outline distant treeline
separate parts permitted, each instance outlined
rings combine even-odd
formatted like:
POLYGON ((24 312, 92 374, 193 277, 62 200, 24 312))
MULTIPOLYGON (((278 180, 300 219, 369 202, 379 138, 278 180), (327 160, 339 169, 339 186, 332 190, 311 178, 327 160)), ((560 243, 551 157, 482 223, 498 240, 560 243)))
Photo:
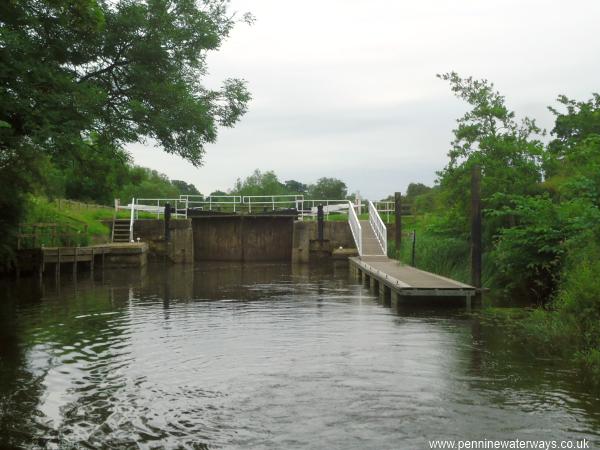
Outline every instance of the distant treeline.
MULTIPOLYGON (((194 185, 181 180, 172 180, 166 175, 157 171, 134 165, 126 152, 120 149, 105 154, 101 149, 78 154, 76 158, 66 160, 48 159, 45 163, 44 176, 36 193, 51 198, 64 198, 101 204, 112 205, 114 199, 120 199, 123 203, 133 198, 177 198, 180 194, 203 195, 194 185)), ((233 187, 226 190, 217 190, 204 194, 205 196, 234 195, 302 195, 308 199, 344 199, 349 197, 346 183, 336 178, 322 177, 310 185, 294 180, 281 181, 274 171, 263 171, 256 169, 249 176, 238 178, 233 187)))

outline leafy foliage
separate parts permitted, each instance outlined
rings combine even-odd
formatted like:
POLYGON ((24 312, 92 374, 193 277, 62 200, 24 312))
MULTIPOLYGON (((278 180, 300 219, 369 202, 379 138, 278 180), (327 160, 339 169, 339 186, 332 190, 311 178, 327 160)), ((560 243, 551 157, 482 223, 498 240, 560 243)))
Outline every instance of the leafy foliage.
POLYGON ((51 0, 9 0, 0 3, 0 195, 0 207, 5 212, 0 222, 0 259, 7 260, 17 224, 21 221, 27 193, 41 191, 51 196, 67 196, 107 203, 127 180, 130 169, 127 163, 128 156, 122 150, 124 144, 152 139, 166 152, 179 155, 197 167, 201 163, 206 144, 216 141, 218 126, 233 126, 245 112, 250 98, 244 80, 232 78, 224 80, 220 89, 209 89, 202 84, 202 77, 207 73, 206 54, 218 49, 234 25, 236 18, 227 9, 227 2, 220 0, 140 0, 77 0, 66 2, 51 0))
POLYGON ((517 121, 514 112, 507 108, 504 97, 494 90, 494 85, 485 80, 464 79, 453 72, 439 76, 444 80, 449 81, 453 92, 471 106, 471 110, 457 121, 458 125, 454 132, 455 137, 449 155, 449 163, 438 175, 447 203, 459 209, 466 215, 469 196, 464 194, 470 192, 470 177, 472 166, 479 165, 482 169, 482 200, 491 207, 493 203, 492 196, 499 193, 506 194, 530 195, 537 193, 537 186, 542 178, 540 163, 544 148, 537 136, 542 132, 532 119, 527 118, 517 121))
POLYGON ((242 180, 238 178, 233 189, 232 193, 236 195, 246 196, 257 195, 280 195, 288 193, 286 186, 280 182, 275 172, 271 171, 262 172, 257 168, 251 175, 242 180))
POLYGON ((347 195, 347 187, 344 182, 336 178, 323 177, 318 179, 315 184, 311 184, 308 188, 308 197, 312 199, 345 199, 347 195))
MULTIPOLYGON (((468 261, 470 172, 474 164, 482 167, 482 200, 484 207, 484 281, 496 294, 500 292, 512 300, 525 299, 540 306, 521 318, 512 319, 524 338, 536 351, 563 355, 578 363, 597 385, 600 371, 600 289, 598 279, 600 255, 600 95, 594 94, 588 101, 576 101, 564 96, 558 96, 558 106, 548 108, 556 116, 551 141, 545 146, 539 139, 545 133, 530 119, 517 120, 515 114, 505 104, 505 100, 488 81, 463 78, 453 72, 439 76, 449 82, 453 92, 470 105, 469 111, 457 121, 447 166, 439 173, 438 186, 415 197, 428 213, 414 218, 411 225, 417 232, 417 266, 464 280, 468 261)), ((410 239, 405 239, 396 254, 404 261, 410 261, 410 239)))
POLYGON ((193 184, 185 182, 186 181, 180 180, 171 180, 171 184, 178 189, 178 190, 180 194, 197 195, 202 195, 199 191, 193 184))
POLYGON ((200 165, 205 144, 216 140, 217 125, 232 126, 245 111, 249 96, 242 80, 228 79, 218 91, 205 88, 200 81, 206 70, 205 53, 218 48, 235 23, 221 1, 206 0, 200 3, 190 0, 174 2, 163 0, 105 2, 93 0, 81 0, 66 3, 47 0, 4 1, 0 9, 0 52, 3 63, 0 73, 3 88, 0 92, 1 148, 15 150, 26 144, 40 151, 62 152, 78 152, 81 145, 81 135, 97 134, 99 145, 117 146, 147 138, 155 139, 165 151, 179 155, 196 165, 200 165))

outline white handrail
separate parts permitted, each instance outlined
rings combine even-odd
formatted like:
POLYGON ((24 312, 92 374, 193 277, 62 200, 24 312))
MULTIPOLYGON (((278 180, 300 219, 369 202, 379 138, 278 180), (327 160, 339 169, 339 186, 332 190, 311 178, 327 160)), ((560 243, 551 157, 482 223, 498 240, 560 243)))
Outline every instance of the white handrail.
POLYGON ((134 242, 133 229, 135 217, 135 198, 132 198, 131 205, 130 225, 129 230, 129 240, 130 242, 134 242))
POLYGON ((359 256, 363 256, 362 245, 362 229, 357 215, 354 209, 352 202, 348 201, 349 207, 348 220, 354 240, 356 244, 359 256))
POLYGON ((169 203, 172 208, 174 218, 187 218, 187 211, 188 203, 185 198, 179 197, 181 198, 139 198, 135 199, 136 216, 139 216, 139 211, 156 214, 156 218, 159 219, 164 212, 166 203, 169 203))
POLYGON ((384 255, 387 255, 387 229, 372 201, 368 202, 369 217, 369 221, 374 231, 379 244, 383 251, 384 255))
POLYGON ((234 213, 242 204, 242 197, 235 195, 224 195, 208 196, 206 197, 198 195, 186 195, 180 195, 180 199, 186 201, 186 211, 191 208, 192 209, 207 210, 212 211, 213 209, 228 208, 232 208, 234 213))

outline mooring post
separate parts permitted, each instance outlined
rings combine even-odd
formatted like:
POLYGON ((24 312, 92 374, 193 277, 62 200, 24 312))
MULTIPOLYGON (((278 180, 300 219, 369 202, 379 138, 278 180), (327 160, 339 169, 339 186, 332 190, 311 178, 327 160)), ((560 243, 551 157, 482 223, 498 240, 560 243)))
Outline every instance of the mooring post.
POLYGON ((92 278, 94 273, 95 255, 95 247, 92 247, 91 250, 91 254, 90 271, 92 278))
POLYGON ((412 248, 411 263, 412 267, 415 267, 415 263, 416 243, 416 230, 413 230, 412 237, 412 248))
POLYGON ((401 217, 401 192, 395 192, 395 243, 396 251, 400 251, 401 241, 402 228, 401 217))
POLYGON ((60 247, 58 247, 57 250, 56 258, 55 273, 55 277, 57 280, 60 279, 60 270, 61 258, 61 254, 60 247))
POLYGON ((324 238, 323 234, 324 230, 324 216, 323 205, 319 204, 317 208, 318 231, 318 240, 322 242, 324 238))
POLYGON ((73 264, 73 276, 74 278, 77 276, 77 272, 78 266, 77 268, 78 262, 78 247, 74 247, 73 264))
POLYGON ((481 288, 482 258, 482 234, 481 203, 481 168, 478 164, 472 167, 471 192, 471 282, 474 287, 481 288))
POLYGON ((169 241, 170 239, 170 229, 169 225, 171 217, 171 208, 169 203, 166 203, 164 207, 164 227, 165 225, 164 231, 165 241, 169 241))

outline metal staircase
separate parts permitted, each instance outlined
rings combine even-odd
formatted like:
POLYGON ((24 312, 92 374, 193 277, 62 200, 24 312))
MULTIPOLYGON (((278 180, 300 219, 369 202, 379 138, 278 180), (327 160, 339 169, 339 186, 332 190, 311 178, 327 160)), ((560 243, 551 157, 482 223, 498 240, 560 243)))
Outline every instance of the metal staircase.
POLYGON ((369 200, 369 220, 359 220, 352 204, 349 204, 349 215, 348 213, 350 227, 358 250, 359 256, 387 256, 387 229, 373 203, 369 200))
POLYGON ((361 220, 362 242, 362 252, 361 256, 379 256, 386 255, 381 246, 369 221, 370 220, 361 220))

